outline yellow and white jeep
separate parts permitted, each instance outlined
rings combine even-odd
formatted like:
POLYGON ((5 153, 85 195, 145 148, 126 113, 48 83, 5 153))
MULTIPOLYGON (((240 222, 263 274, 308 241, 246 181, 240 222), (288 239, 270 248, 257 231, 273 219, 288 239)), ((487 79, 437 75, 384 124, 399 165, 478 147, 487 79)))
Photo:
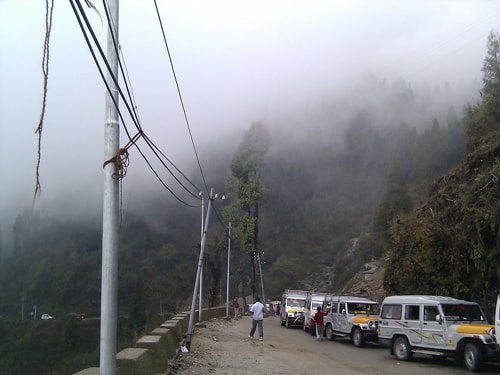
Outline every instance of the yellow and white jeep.
POLYGON ((345 295, 327 295, 323 303, 323 310, 327 311, 328 315, 324 317, 325 331, 326 336, 331 342, 337 337, 349 337, 355 346, 360 347, 364 345, 366 341, 377 341, 377 328, 379 317, 379 303, 365 297, 345 295))
POLYGON ((448 297, 423 295, 405 295, 401 296, 392 296, 385 298, 382 305, 379 323, 379 342, 383 345, 390 347, 390 351, 399 361, 409 361, 414 353, 426 354, 438 358, 445 358, 451 355, 457 363, 464 361, 469 371, 479 371, 485 361, 500 361, 500 350, 495 339, 495 326, 489 324, 483 311, 477 303, 448 297))
POLYGON ((297 290, 292 290, 286 289, 282 295, 281 308, 280 313, 281 325, 288 328, 295 327, 303 327, 304 323, 305 303, 306 299, 307 291, 297 290))

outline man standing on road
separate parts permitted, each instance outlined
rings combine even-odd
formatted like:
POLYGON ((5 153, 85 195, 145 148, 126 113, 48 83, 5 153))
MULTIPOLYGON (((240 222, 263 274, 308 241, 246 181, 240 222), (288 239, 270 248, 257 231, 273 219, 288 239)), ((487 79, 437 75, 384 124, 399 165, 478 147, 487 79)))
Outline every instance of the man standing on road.
POLYGON ((249 338, 253 338, 255 332, 258 325, 259 336, 259 340, 262 341, 263 339, 263 324, 264 312, 265 308, 263 304, 260 302, 260 298, 256 296, 255 300, 256 302, 250 307, 250 311, 253 313, 252 328, 249 334, 249 338))

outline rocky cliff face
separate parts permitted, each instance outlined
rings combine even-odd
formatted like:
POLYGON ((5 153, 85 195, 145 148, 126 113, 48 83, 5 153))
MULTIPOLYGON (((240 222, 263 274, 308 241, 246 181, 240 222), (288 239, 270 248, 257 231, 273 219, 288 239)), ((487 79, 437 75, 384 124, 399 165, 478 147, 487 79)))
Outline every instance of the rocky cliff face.
MULTIPOLYGON (((306 290, 330 293, 342 293, 356 295, 365 295, 372 299, 381 303, 387 294, 384 288, 383 283, 385 268, 383 260, 373 260, 364 264, 363 268, 352 276, 346 284, 339 285, 337 279, 334 266, 324 268, 322 271, 312 274, 306 279, 301 282, 301 287, 306 290)), ((356 257, 359 257, 362 250, 359 245, 359 238, 353 238, 350 242, 350 246, 346 249, 343 261, 347 264, 354 264, 356 257)))
POLYGON ((365 264, 365 269, 354 275, 354 276, 345 287, 345 292, 352 294, 366 294, 373 300, 375 300, 381 303, 387 294, 383 286, 383 277, 385 269, 384 269, 382 261, 375 261, 365 264))

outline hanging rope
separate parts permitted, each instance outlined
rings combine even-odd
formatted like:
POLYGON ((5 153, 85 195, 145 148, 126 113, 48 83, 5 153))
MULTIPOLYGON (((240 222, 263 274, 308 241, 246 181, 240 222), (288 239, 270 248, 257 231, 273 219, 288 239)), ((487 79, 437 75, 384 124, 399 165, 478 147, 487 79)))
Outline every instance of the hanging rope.
POLYGON ((128 149, 135 144, 138 139, 142 136, 142 132, 139 132, 129 141, 125 147, 119 149, 117 153, 113 157, 103 163, 103 168, 110 163, 114 164, 118 171, 112 174, 112 178, 121 181, 126 175, 127 169, 129 165, 129 154, 128 149))
POLYGON ((35 133, 38 134, 38 149, 37 153, 36 176, 35 190, 33 200, 34 201, 41 192, 41 187, 39 175, 41 159, 41 145, 43 125, 45 115, 47 96, 49 65, 49 53, 50 37, 52 26, 52 18, 54 6, 54 0, 51 0, 49 5, 49 0, 46 0, 45 32, 45 36, 42 61, 43 83, 43 90, 42 107, 38 125, 35 133))

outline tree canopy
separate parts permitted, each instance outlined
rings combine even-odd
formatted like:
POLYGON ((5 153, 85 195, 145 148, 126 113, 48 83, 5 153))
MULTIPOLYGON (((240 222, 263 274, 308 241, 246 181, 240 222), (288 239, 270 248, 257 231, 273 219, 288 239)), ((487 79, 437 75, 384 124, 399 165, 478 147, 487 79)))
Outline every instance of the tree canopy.
POLYGON ((233 156, 230 166, 230 174, 227 179, 226 187, 232 203, 224 211, 226 220, 234 224, 235 232, 235 237, 239 239, 240 246, 250 257, 250 262, 252 271, 250 285, 253 295, 256 296, 256 253, 258 245, 258 228, 259 206, 263 201, 265 196, 265 188, 260 177, 261 172, 265 165, 265 157, 271 143, 271 138, 268 130, 262 123, 254 123, 245 134, 237 150, 233 156))

